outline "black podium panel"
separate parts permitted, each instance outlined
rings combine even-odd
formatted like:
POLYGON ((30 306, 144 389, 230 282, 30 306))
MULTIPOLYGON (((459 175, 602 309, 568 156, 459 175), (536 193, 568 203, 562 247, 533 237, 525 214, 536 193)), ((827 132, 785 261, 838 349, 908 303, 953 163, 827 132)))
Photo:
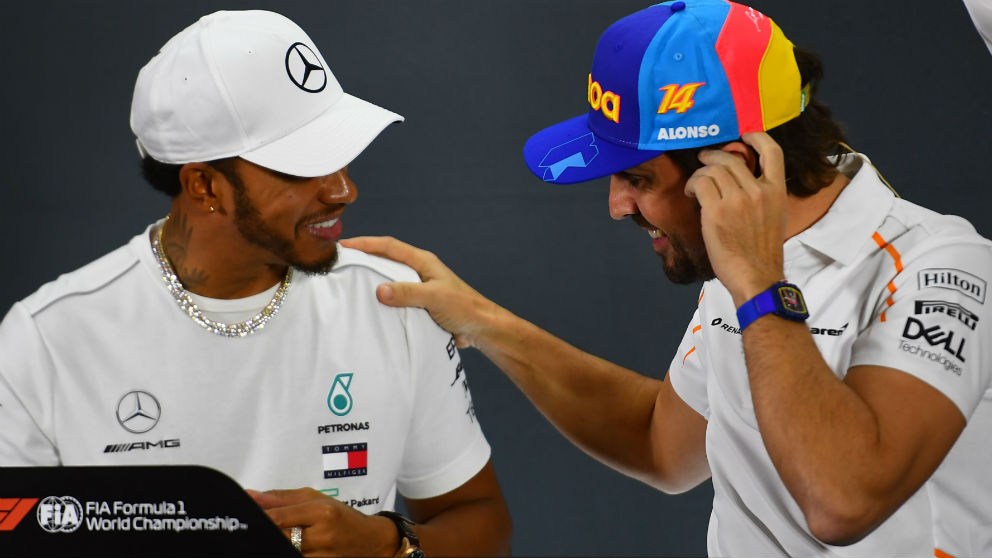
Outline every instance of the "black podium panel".
POLYGON ((287 539, 237 483, 219 471, 199 466, 136 466, 132 467, 24 467, 0 468, 0 556, 117 556, 140 557, 167 556, 235 556, 300 557, 287 539))

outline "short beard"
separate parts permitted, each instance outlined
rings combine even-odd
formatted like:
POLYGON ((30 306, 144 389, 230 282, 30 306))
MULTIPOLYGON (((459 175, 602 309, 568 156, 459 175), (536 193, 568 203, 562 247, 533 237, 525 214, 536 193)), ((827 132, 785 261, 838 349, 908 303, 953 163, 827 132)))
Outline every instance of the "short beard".
POLYGON ((306 262, 299 259, 294 252, 292 241, 282 237, 276 232, 270 229, 263 221, 260 213, 245 193, 245 187, 240 177, 236 172, 231 176, 224 173, 233 186, 235 206, 235 223, 239 232, 246 240, 275 254, 294 268, 308 275, 324 275, 330 272, 337 263, 338 255, 337 249, 327 258, 314 262, 306 262))
POLYGON ((690 246, 678 236, 668 235, 673 255, 671 263, 661 255, 664 265, 664 271, 669 280, 676 284, 689 284, 709 280, 715 278, 715 274, 713 270, 704 245, 696 247, 690 246))

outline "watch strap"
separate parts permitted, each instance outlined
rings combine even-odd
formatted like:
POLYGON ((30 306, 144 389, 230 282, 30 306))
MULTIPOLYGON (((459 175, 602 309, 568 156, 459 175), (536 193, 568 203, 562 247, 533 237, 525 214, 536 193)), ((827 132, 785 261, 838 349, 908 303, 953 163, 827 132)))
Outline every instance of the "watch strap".
POLYGON ((740 306, 737 310, 738 327, 741 332, 757 319, 765 315, 773 313, 783 318, 794 321, 803 321, 809 317, 801 292, 798 287, 785 281, 779 281, 740 306))
POLYGON ((750 300, 741 305, 737 310, 738 324, 738 328, 742 331, 749 325, 759 318, 776 310, 774 296, 770 289, 761 292, 750 300))
POLYGON ((418 537, 411 527, 416 524, 412 520, 401 514, 394 511, 383 510, 375 514, 390 519, 396 526, 400 541, 398 552, 395 556, 409 556, 420 557, 424 556, 423 551, 419 548, 420 542, 418 537))

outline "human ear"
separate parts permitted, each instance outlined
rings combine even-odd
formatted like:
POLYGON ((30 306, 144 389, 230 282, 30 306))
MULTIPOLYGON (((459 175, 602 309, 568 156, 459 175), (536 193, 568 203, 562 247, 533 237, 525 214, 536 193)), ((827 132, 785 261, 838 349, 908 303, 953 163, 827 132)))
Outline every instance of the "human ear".
POLYGON ((720 150, 727 152, 740 158, 748 167, 753 175, 758 169, 758 156, 755 150, 748 145, 740 141, 736 141, 725 144, 720 150))
POLYGON ((179 177, 182 188, 182 194, 188 197, 194 206, 201 209, 206 213, 213 213, 218 210, 223 214, 221 199, 221 190, 218 186, 223 177, 216 169, 204 163, 187 163, 180 168, 179 177))

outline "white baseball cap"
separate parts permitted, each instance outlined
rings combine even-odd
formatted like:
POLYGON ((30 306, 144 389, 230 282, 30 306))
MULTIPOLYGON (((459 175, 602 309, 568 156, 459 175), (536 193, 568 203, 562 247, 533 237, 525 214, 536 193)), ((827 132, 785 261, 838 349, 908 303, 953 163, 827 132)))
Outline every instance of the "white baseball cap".
POLYGON ((323 176, 340 170, 358 156, 387 125, 404 117, 344 92, 312 40, 298 25, 282 15, 266 11, 221 11, 205 16, 169 40, 139 72, 132 101, 130 123, 141 153, 164 163, 177 164, 206 161, 237 156, 264 167, 287 174, 305 177, 323 176))

